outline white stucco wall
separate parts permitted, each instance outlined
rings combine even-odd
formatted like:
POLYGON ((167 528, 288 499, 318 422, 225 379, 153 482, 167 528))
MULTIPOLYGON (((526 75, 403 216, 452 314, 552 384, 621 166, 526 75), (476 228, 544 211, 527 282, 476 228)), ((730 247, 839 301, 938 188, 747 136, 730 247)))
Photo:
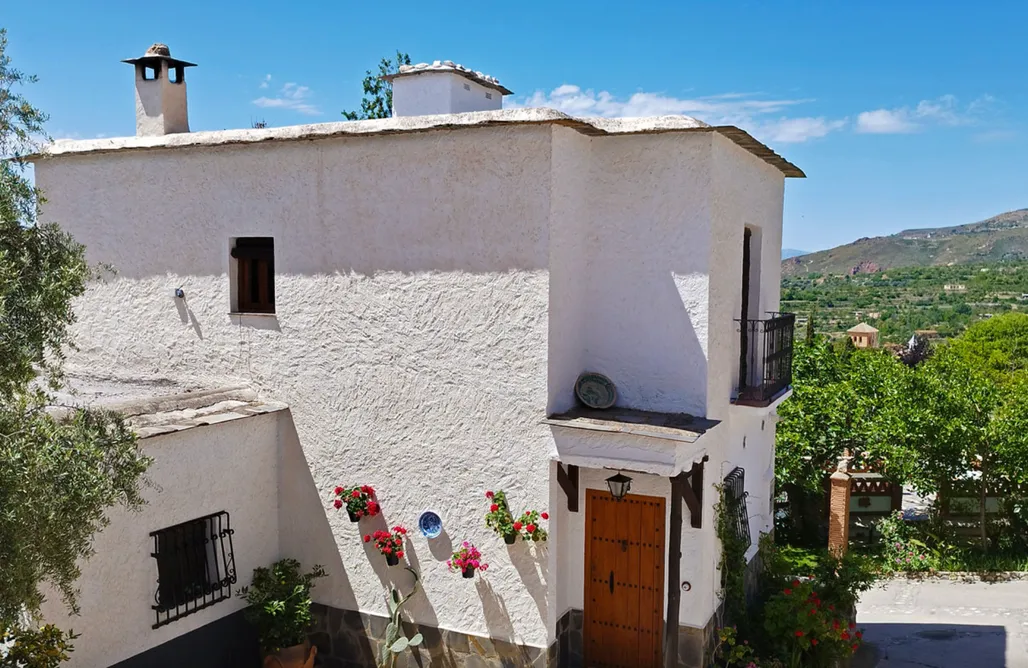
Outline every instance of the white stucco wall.
POLYGON ((248 584, 254 567, 267 565, 278 558, 278 422, 285 413, 272 413, 148 438, 139 442, 144 452, 155 460, 146 475, 154 484, 143 491, 147 504, 137 513, 118 507, 109 514, 111 524, 94 537, 95 555, 81 565, 82 575, 79 580, 81 615, 69 617, 58 595, 51 593, 43 611, 49 621, 82 635, 75 642, 69 668, 95 668, 112 665, 241 609, 244 604, 234 596, 239 587, 248 584), (232 539, 238 584, 232 588, 232 597, 153 630, 156 619, 152 607, 157 584, 157 569, 150 532, 221 511, 228 511, 234 534, 232 539))
MULTIPOLYGON (((90 261, 113 261, 119 275, 90 289, 78 304, 77 353, 68 364, 102 374, 158 374, 223 384, 226 378, 241 380, 290 405, 300 447, 283 451, 282 555, 325 564, 333 578, 315 593, 320 603, 385 613, 383 584, 396 574, 362 544, 357 526, 329 506, 331 489, 339 483, 367 483, 378 489, 387 522, 412 526, 426 507, 439 511, 448 537, 432 544, 417 536, 408 548, 409 561, 423 572, 425 592, 410 608, 417 621, 481 635, 500 634, 528 644, 546 644, 545 558, 511 552, 484 527, 485 489, 506 489, 515 508, 546 508, 552 444, 541 421, 546 404, 550 128, 520 127, 403 136, 279 143, 227 149, 110 155, 39 163, 36 178, 48 192, 47 217, 61 222, 87 246, 90 261), (229 317, 229 237, 274 236, 276 260, 276 317, 229 317), (493 567, 483 585, 446 572, 447 542, 472 540, 481 545, 493 567), (181 284, 187 299, 178 305, 171 293, 181 284)), ((380 527, 364 522, 364 533, 380 527)))
MULTIPOLYGON (((93 286, 78 304, 77 344, 68 366, 102 375, 162 376, 202 383, 245 382, 291 407, 291 420, 279 421, 281 503, 277 509, 281 555, 325 565, 331 576, 314 591, 319 603, 384 614, 384 586, 407 578, 361 542, 359 535, 399 523, 413 527, 421 511, 432 508, 443 516, 445 534, 432 542, 415 533, 407 548, 408 561, 423 575, 424 593, 408 607, 416 622, 542 647, 564 609, 581 605, 582 512, 573 517, 554 507, 556 443, 542 416, 571 407, 573 381, 583 369, 606 373, 617 383, 622 406, 714 416, 726 422, 691 446, 670 446, 679 469, 709 450, 703 531, 684 527, 682 577, 694 586, 682 599, 681 623, 702 626, 714 608, 713 488, 724 465, 771 452, 749 444, 752 424, 729 413, 733 333, 740 268, 737 252, 746 215, 759 225, 781 225, 781 175, 750 154, 709 133, 590 137, 560 126, 521 126, 65 157, 36 163, 36 179, 48 196, 45 218, 58 221, 87 246, 90 261, 113 262, 119 274, 93 286), (276 311, 275 316, 230 316, 229 239, 241 236, 275 237, 276 311), (507 547, 484 527, 485 489, 506 489, 514 510, 535 508, 552 513, 553 544, 507 547), (333 486, 371 483, 378 491, 385 515, 357 526, 329 506, 333 486), (445 571, 451 546, 470 539, 484 549, 491 570, 472 582, 445 571), (745 431, 747 448, 731 445, 745 431), (185 300, 173 299, 174 288, 183 287, 185 300)), ((608 435, 597 437, 606 454, 630 451, 634 439, 608 435)), ((667 478, 641 476, 636 491, 670 492, 667 478)), ((603 487, 610 471, 583 469, 583 486, 603 487)), ((776 233, 765 235, 764 256, 775 253, 776 233)), ((777 286, 760 294, 777 305, 777 286)))

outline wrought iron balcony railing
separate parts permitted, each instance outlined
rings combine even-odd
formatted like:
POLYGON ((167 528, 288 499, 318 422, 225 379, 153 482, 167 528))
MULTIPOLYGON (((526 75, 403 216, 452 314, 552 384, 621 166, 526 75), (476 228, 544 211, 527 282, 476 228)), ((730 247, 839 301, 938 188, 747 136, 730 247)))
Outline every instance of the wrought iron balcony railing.
POLYGON ((760 406, 768 405, 791 386, 795 313, 772 313, 769 319, 740 320, 740 360, 737 404, 760 406))

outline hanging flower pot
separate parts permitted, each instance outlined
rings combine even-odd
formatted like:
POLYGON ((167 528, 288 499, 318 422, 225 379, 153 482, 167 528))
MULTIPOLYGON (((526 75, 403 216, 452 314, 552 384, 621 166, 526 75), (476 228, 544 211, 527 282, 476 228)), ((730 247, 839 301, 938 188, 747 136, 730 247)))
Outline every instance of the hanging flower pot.
POLYGON ((387 565, 395 567, 404 556, 403 546, 405 537, 407 533, 407 529, 402 526, 394 526, 391 531, 377 531, 373 534, 364 536, 364 542, 368 543, 374 540, 376 548, 385 556, 387 565))
POLYGON ((482 554, 474 545, 464 540, 460 549, 454 552, 451 559, 447 561, 448 568, 454 571, 460 571, 464 578, 473 578, 476 570, 486 571, 489 565, 481 561, 482 554))
POLYGON ((509 510, 505 494, 502 490, 494 492, 488 490, 485 495, 490 504, 489 511, 485 516, 486 526, 504 538, 505 543, 510 545, 516 542, 518 532, 513 526, 513 518, 509 510))
POLYGON ((541 520, 548 520, 549 516, 547 512, 540 513, 534 510, 524 512, 520 518, 513 523, 513 528, 518 532, 522 533, 525 540, 529 540, 537 542, 542 541, 546 541, 548 533, 541 525, 541 520))
POLYGON ((355 523, 366 517, 371 517, 380 513, 380 507, 375 498, 375 490, 367 485, 346 487, 338 485, 334 490, 335 499, 332 504, 337 510, 346 507, 350 521, 355 523))

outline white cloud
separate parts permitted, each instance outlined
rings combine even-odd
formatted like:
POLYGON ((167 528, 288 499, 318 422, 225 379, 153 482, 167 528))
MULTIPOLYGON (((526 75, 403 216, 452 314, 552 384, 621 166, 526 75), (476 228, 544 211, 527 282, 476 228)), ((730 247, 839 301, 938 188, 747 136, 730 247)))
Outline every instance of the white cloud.
POLYGON ((915 107, 884 108, 860 113, 857 117, 856 128, 858 132, 877 134, 894 134, 914 132, 932 125, 953 127, 974 124, 978 115, 987 110, 995 99, 989 95, 983 95, 962 108, 956 95, 946 94, 935 99, 921 100, 915 107))
POLYGON ((259 88, 264 89, 268 88, 272 79, 272 74, 266 74, 264 78, 259 85, 259 88))
POLYGON ((584 90, 576 85, 564 84, 549 92, 537 91, 528 97, 509 106, 520 107, 549 107, 577 116, 624 117, 673 115, 688 115, 713 125, 738 125, 766 141, 785 142, 800 142, 824 136, 845 126, 846 120, 830 120, 824 117, 810 117, 769 119, 770 115, 784 112, 794 107, 812 101, 805 99, 766 99, 750 93, 730 93, 686 99, 650 92, 638 92, 627 98, 618 98, 606 91, 584 90))
MULTIPOLYGON (((275 108, 291 110, 306 115, 318 115, 322 113, 320 109, 309 101, 311 94, 309 87, 290 82, 284 84, 277 97, 271 98, 263 96, 252 101, 254 105, 264 108, 275 108)), ((270 74, 265 81, 270 81, 270 74)))
POLYGON ((896 110, 878 109, 878 110, 862 112, 857 116, 856 126, 857 132, 880 134, 894 134, 911 132, 917 129, 917 125, 910 120, 908 111, 900 109, 896 110))

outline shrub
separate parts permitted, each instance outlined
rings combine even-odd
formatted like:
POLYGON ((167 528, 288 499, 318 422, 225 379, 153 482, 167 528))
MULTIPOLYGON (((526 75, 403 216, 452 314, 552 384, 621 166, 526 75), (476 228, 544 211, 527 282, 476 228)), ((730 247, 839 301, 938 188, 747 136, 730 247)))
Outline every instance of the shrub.
POLYGON ((834 604, 828 603, 821 599, 812 581, 804 582, 797 579, 793 581, 769 599, 763 610, 764 628, 775 655, 791 668, 830 666, 834 661, 851 656, 861 644, 862 633, 855 628, 834 604))
POLYGON ((934 561, 924 542, 914 538, 913 528, 904 520, 901 510, 896 512, 880 520, 877 526, 880 536, 884 566, 892 571, 915 572, 927 571, 934 567, 934 561))
POLYGON ((245 599, 248 607, 244 611, 245 618, 257 628, 262 650, 269 655, 285 648, 305 643, 307 633, 312 624, 310 592, 315 580, 327 575, 322 566, 316 565, 309 573, 301 574, 299 561, 293 559, 284 559, 274 563, 270 568, 259 567, 254 570, 251 585, 240 590, 239 596, 245 599))
POLYGON ((38 629, 10 627, 0 630, 0 666, 5 667, 30 668, 55 668, 70 659, 69 653, 74 650, 70 641, 79 637, 71 632, 66 633, 52 625, 46 625, 38 629))

